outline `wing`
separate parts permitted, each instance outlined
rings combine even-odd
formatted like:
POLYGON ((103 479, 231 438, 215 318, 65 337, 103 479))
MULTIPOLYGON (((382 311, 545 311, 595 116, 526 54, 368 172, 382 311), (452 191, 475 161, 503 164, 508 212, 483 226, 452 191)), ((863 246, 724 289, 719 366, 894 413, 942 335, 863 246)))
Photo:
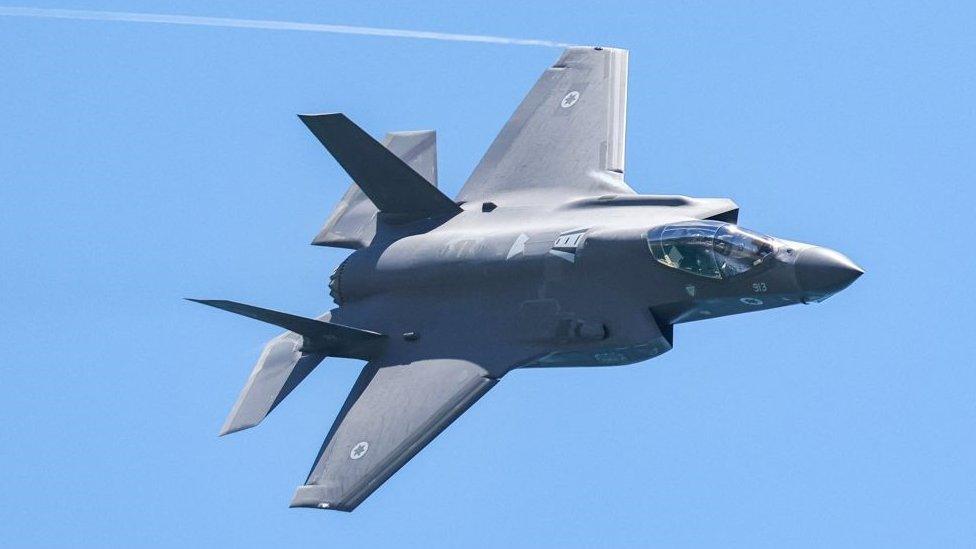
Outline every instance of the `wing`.
POLYGON ((421 360, 399 364, 373 361, 365 366, 327 437, 304 486, 298 487, 291 507, 307 507, 351 511, 492 387, 497 383, 483 367, 471 362, 454 358, 421 360))
POLYGON ((628 52, 621 49, 581 47, 567 48, 555 65, 546 70, 498 135, 460 192, 458 201, 491 201, 501 204, 527 204, 607 194, 634 193, 623 181, 626 123, 627 71, 628 52))

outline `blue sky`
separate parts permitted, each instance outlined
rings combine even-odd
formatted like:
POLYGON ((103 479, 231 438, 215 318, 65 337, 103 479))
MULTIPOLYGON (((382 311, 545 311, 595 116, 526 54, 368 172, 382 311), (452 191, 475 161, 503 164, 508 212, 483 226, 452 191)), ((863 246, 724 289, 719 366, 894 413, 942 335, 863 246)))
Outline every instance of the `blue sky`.
POLYGON ((330 308, 326 277, 346 253, 307 245, 347 185, 347 177, 294 116, 301 112, 343 111, 371 132, 435 128, 438 132, 441 187, 455 193, 537 75, 560 54, 556 49, 273 31, 0 17, 0 344, 4 350, 0 386, 0 546, 266 546, 326 544, 331 547, 680 546, 784 547, 971 546, 976 538, 976 406, 972 223, 976 106, 976 9, 964 3, 587 3, 322 2, 66 2, 37 7, 153 12, 375 26, 613 45, 631 49, 627 179, 639 192, 731 197, 741 205, 740 223, 764 233, 838 248, 868 271, 852 288, 820 305, 795 307, 680 326, 672 353, 626 368, 515 371, 352 514, 287 509, 358 370, 358 362, 329 359, 259 428, 218 439, 216 434, 262 346, 277 330, 184 302, 183 296, 237 299, 310 316, 330 308))

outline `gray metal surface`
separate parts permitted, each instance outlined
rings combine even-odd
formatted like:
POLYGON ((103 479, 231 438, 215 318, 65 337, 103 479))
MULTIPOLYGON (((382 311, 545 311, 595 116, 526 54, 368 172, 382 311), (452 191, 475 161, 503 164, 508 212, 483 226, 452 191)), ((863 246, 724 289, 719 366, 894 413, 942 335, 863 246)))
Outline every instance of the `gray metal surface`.
POLYGON ((436 157, 432 133, 391 134, 384 148, 341 114, 302 118, 355 181, 314 243, 355 249, 330 277, 329 289, 337 305, 320 322, 230 302, 207 303, 293 330, 268 343, 223 432, 254 426, 327 355, 359 357, 368 360, 316 458, 310 475, 294 496, 292 506, 351 511, 511 370, 520 367, 613 366, 642 362, 674 348, 676 326, 683 323, 827 299, 852 283, 863 270, 834 250, 755 233, 737 225, 739 206, 730 199, 637 194, 623 181, 627 52, 619 49, 571 47, 541 77, 498 136, 454 202, 436 190, 436 157))
POLYGON ((388 364, 373 362, 367 364, 329 434, 305 484, 296 491, 292 506, 328 508, 350 511, 493 386, 497 381, 488 377, 485 370, 470 362, 454 359, 432 359, 403 364, 388 364))
MULTIPOLYGON (((313 245, 358 249, 369 245, 376 231, 376 216, 379 210, 367 197, 356 183, 352 183, 323 226, 312 242, 313 245)), ((425 131, 393 132, 387 134, 383 142, 384 146, 435 187, 437 186, 436 134, 433 130, 425 131)))
POLYGON ((277 336, 266 345, 226 420, 220 432, 221 436, 255 426, 261 422, 327 355, 319 353, 305 354, 300 351, 302 339, 299 335, 288 332, 277 336))
POLYGON ((376 141, 341 113, 313 115, 299 115, 301 119, 379 210, 384 213, 402 216, 397 219, 413 219, 458 213, 459 209, 455 203, 388 149, 376 141))
POLYGON ((562 201, 573 197, 634 192, 623 181, 625 150, 628 52, 623 49, 576 47, 566 50, 556 63, 543 74, 498 135, 458 195, 460 201, 491 200, 499 204, 528 204, 545 200, 562 201))

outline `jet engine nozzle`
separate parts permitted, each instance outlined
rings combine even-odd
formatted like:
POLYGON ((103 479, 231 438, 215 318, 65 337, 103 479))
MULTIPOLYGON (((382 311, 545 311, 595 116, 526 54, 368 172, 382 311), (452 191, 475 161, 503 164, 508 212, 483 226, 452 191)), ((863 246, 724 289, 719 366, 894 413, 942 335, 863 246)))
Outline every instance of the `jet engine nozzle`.
POLYGON ((813 246, 801 251, 795 262, 795 275, 797 283, 801 289, 811 295, 815 301, 821 300, 842 290, 854 282, 864 271, 850 259, 842 254, 831 249, 817 246, 813 246))

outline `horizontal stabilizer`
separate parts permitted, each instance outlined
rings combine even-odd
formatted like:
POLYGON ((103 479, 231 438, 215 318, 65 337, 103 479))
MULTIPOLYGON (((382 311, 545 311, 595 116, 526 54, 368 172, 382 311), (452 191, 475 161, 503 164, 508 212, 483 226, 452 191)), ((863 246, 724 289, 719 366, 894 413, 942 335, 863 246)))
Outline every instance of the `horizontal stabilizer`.
POLYGON ((453 215, 461 211, 460 207, 391 151, 375 140, 341 113, 298 116, 327 149, 381 213, 399 216, 408 220, 453 215))
POLYGON ((292 332, 287 332, 271 340, 264 348, 248 379, 238 397, 220 432, 221 436, 255 426, 261 422, 287 395, 316 368, 327 355, 320 353, 302 353, 303 337, 292 332))
POLYGON ((245 385, 221 430, 222 435, 256 426, 327 356, 369 359, 381 350, 385 335, 327 322, 332 317, 328 312, 316 319, 306 318, 225 300, 189 300, 259 320, 290 330, 271 340, 264 348, 245 385))
POLYGON ((304 337, 301 351, 319 353, 331 356, 369 360, 379 350, 379 346, 387 336, 374 332, 289 314, 226 300, 210 300, 188 299, 189 300, 245 316, 281 327, 304 337))

